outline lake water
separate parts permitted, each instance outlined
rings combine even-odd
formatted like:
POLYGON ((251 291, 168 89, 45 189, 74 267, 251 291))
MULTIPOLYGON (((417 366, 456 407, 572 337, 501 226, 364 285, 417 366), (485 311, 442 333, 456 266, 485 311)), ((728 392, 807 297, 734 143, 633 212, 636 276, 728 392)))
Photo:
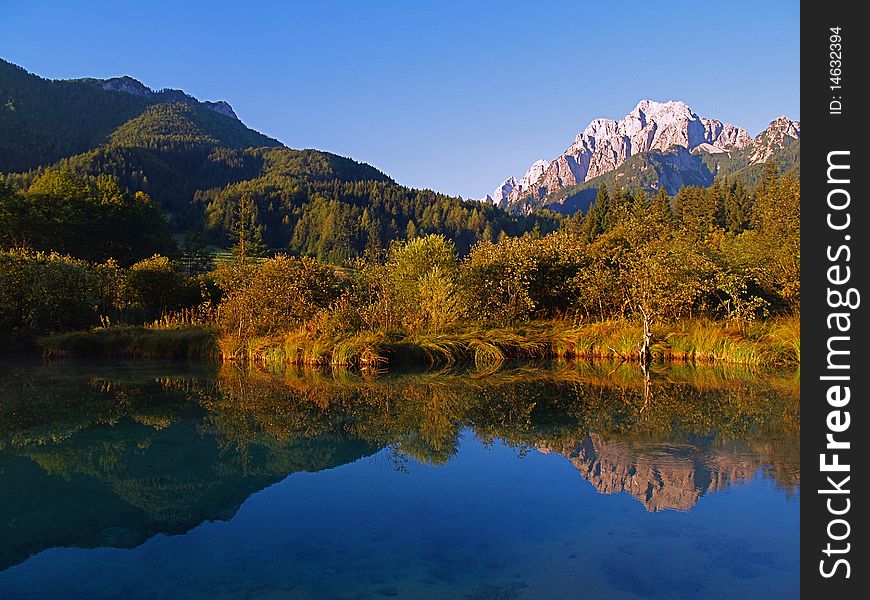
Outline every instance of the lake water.
POLYGON ((686 367, 658 368, 645 375, 636 365, 558 365, 510 368, 490 373, 404 373, 376 376, 321 372, 272 374, 185 364, 12 363, 0 368, 0 598, 249 598, 352 599, 795 598, 799 596, 799 375, 792 373, 759 373, 686 367))

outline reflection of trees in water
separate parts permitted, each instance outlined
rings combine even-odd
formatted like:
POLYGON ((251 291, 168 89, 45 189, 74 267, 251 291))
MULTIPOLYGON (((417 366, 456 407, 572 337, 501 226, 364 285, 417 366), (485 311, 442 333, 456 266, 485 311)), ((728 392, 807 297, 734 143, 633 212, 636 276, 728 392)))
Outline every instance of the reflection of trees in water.
POLYGON ((296 471, 314 471, 349 462, 388 446, 399 469, 409 458, 441 465, 458 452, 460 431, 470 428, 486 444, 498 439, 520 451, 560 452, 603 492, 627 491, 651 508, 687 508, 699 497, 760 470, 788 492, 799 488, 799 381, 794 375, 680 366, 642 372, 636 365, 602 366, 575 364, 547 369, 528 367, 486 373, 416 373, 375 377, 317 372, 272 374, 226 366, 218 372, 142 366, 111 370, 57 367, 35 368, 0 379, 0 523, 19 523, 14 531, 1 525, 0 565, 17 563, 31 553, 55 545, 136 545, 157 531, 180 533, 206 519, 229 518, 249 494, 296 471))
POLYGON ((220 444, 227 436, 205 420, 204 403, 220 391, 215 387, 213 373, 156 377, 144 372, 102 373, 61 369, 38 369, 22 376, 0 378, 0 560, 0 570, 46 548, 57 546, 136 546, 158 532, 174 534, 185 532, 206 520, 230 518, 249 495, 297 471, 315 471, 344 464, 375 452, 373 447, 360 440, 339 441, 331 437, 305 437, 280 440, 263 433, 240 454, 220 444))
MULTIPOLYGON (((299 462, 281 450, 282 444, 299 439, 362 440, 379 447, 390 445, 423 462, 443 463, 457 451, 460 430, 471 427, 484 442, 500 438, 512 446, 557 446, 581 440, 591 432, 610 437, 678 441, 702 439, 707 447, 735 439, 754 442, 769 459, 773 477, 792 458, 799 433, 799 379, 793 374, 764 373, 763 378, 750 371, 681 366, 643 371, 635 365, 600 365, 576 364, 550 368, 517 368, 484 374, 439 372, 364 377, 352 373, 290 372, 278 375, 226 366, 215 374, 205 371, 168 376, 166 370, 149 373, 134 367, 125 372, 92 374, 70 367, 70 378, 44 376, 51 368, 27 378, 5 378, 0 385, 0 447, 51 447, 95 426, 115 426, 127 417, 144 427, 135 448, 148 448, 150 436, 185 418, 195 418, 199 437, 214 439, 226 458, 233 456, 244 462, 252 448, 270 448, 275 469, 299 462)), ((107 442, 96 449, 80 450, 100 457, 85 457, 68 448, 62 456, 42 458, 45 469, 63 474, 71 462, 92 473, 123 462, 125 450, 107 442)), ((792 471, 779 482, 786 487, 794 487, 792 471)))
POLYGON ((792 374, 766 373, 763 378, 752 372, 706 368, 678 367, 647 371, 628 365, 617 366, 564 365, 556 369, 515 369, 486 374, 426 373, 374 378, 291 372, 279 375, 226 367, 218 377, 220 393, 209 399, 207 419, 235 444, 242 444, 252 432, 265 432, 280 439, 330 432, 360 438, 379 446, 389 445, 418 460, 439 464, 447 461, 457 450, 460 431, 469 427, 486 443, 498 438, 517 448, 566 447, 584 440, 591 432, 609 439, 661 441, 714 448, 726 448, 736 440, 757 449, 756 468, 761 468, 781 486, 789 490, 798 486, 799 380, 792 374), (245 434, 232 424, 245 423, 245 434))

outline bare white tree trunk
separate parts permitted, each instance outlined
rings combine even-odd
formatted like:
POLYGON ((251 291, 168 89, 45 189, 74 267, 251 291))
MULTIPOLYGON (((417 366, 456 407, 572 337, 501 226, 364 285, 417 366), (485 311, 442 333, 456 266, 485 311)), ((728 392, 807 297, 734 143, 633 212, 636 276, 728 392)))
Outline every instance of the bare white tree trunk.
POLYGON ((650 363, 652 358, 651 351, 651 337, 652 339, 651 327, 653 319, 653 316, 645 311, 642 305, 637 305, 643 317, 643 335, 641 343, 639 347, 638 356, 639 361, 641 364, 646 365, 650 363))

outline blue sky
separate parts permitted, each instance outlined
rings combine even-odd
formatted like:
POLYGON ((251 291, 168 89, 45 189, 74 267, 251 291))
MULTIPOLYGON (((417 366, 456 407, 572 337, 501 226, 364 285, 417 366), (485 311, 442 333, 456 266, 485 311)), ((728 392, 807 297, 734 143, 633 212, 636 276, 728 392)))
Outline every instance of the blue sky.
POLYGON ((481 197, 509 175, 521 175, 534 160, 557 156, 594 117, 618 118, 630 111, 640 99, 683 100, 697 113, 744 126, 754 136, 779 114, 799 119, 799 1, 663 2, 595 1, 499 2, 442 1, 168 2, 0 0, 0 57, 47 78, 133 76, 152 88, 177 87, 201 99, 226 99, 245 123, 295 148, 314 147, 373 164, 403 184, 469 197, 481 197))

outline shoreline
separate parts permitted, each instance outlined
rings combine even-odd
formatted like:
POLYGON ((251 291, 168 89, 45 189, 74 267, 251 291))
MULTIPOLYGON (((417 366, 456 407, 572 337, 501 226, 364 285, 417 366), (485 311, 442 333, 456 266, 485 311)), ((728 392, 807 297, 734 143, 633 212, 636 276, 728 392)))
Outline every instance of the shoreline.
MULTIPOLYGON (((642 325, 624 319, 578 325, 565 321, 536 321, 513 327, 485 328, 471 326, 441 333, 402 334, 398 333, 362 332, 334 339, 311 335, 302 330, 262 337, 240 338, 222 333, 214 327, 195 325, 166 327, 120 326, 64 333, 38 338, 35 345, 45 357, 118 357, 152 359, 197 359, 274 366, 284 365, 350 367, 375 370, 403 364, 440 365, 463 364, 480 368, 496 366, 507 361, 549 359, 599 359, 637 361, 638 342, 642 335, 642 325)), ((689 320, 653 327, 652 361, 757 366, 800 365, 800 315, 753 323, 741 328, 717 321, 689 320)))

